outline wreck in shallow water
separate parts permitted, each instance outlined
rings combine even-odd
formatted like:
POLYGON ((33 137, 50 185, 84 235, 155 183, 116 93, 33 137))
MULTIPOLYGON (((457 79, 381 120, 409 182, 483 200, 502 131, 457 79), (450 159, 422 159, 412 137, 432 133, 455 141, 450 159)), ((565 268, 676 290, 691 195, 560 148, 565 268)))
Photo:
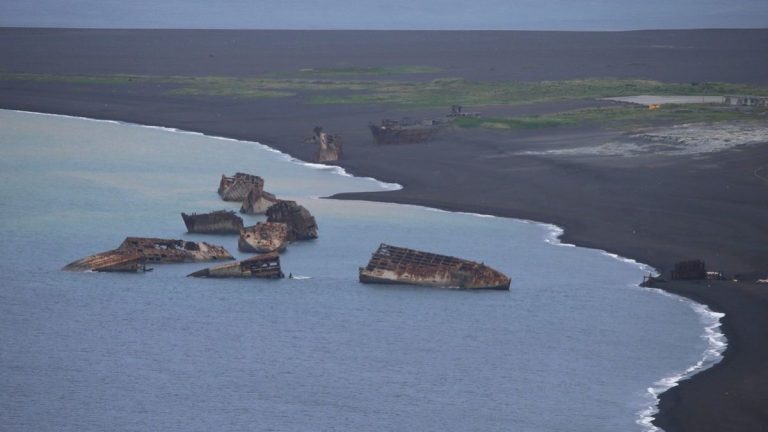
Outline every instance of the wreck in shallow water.
POLYGON ((316 126, 313 131, 314 133, 313 137, 308 140, 314 143, 319 147, 315 157, 315 162, 321 163, 337 161, 343 156, 343 142, 341 136, 323 132, 323 128, 319 126, 316 126))
POLYGON ((203 214, 191 214, 181 213, 184 222, 189 233, 218 234, 238 234, 244 226, 242 218, 236 215, 233 211, 221 210, 203 214))
POLYGON ((241 206, 240 212, 246 214, 255 215, 264 214, 268 208, 275 204, 279 201, 276 196, 259 188, 254 185, 246 195, 241 206))
POLYGON ((288 241, 317 239, 318 235, 318 227, 315 219, 308 210, 294 201, 279 200, 278 203, 270 207, 266 213, 268 222, 281 222, 287 224, 288 228, 288 241))
POLYGON ((509 277, 483 264, 454 257, 425 252, 404 248, 381 244, 370 260, 367 266, 359 269, 359 278, 362 283, 409 284, 435 287, 464 289, 483 289, 508 290, 511 282, 509 277))
POLYGON ((278 253, 271 253, 258 256, 238 262, 226 264, 197 271, 188 275, 190 277, 225 278, 259 278, 276 279, 284 277, 280 264, 280 259, 278 253))
POLYGON ((236 173, 233 177, 227 177, 226 175, 222 175, 220 182, 218 193, 224 201, 233 201, 242 202, 250 191, 253 186, 260 190, 263 190, 264 181, 261 177, 244 173, 236 173))
POLYGON ((142 271, 146 269, 146 264, 153 263, 159 264, 221 260, 234 260, 231 254, 223 247, 202 242, 194 242, 181 240, 134 237, 127 237, 117 249, 89 256, 66 265, 62 270, 67 271, 130 272, 142 271))
POLYGON ((247 227, 240 231, 240 236, 238 242, 238 249, 243 252, 259 253, 282 252, 286 247, 288 243, 288 227, 286 223, 272 222, 260 222, 253 226, 247 227))

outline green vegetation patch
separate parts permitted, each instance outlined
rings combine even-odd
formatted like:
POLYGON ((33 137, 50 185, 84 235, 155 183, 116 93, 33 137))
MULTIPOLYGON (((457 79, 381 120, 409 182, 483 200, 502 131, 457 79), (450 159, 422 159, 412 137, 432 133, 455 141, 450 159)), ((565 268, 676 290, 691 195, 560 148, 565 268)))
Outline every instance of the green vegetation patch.
POLYGON ((682 123, 703 122, 714 122, 749 119, 758 117, 765 118, 766 110, 758 110, 751 113, 717 107, 702 105, 669 105, 655 110, 651 110, 644 107, 616 107, 581 109, 543 115, 505 118, 459 118, 454 121, 455 126, 467 128, 516 129, 538 129, 581 125, 590 124, 613 127, 635 127, 647 125, 659 122, 682 123))
POLYGON ((87 85, 120 84, 130 90, 130 84, 162 84, 167 94, 181 96, 212 96, 246 98, 268 98, 293 96, 302 93, 311 104, 389 104, 404 107, 448 107, 455 104, 466 106, 501 105, 515 105, 547 101, 645 95, 726 95, 733 94, 768 95, 768 86, 719 83, 664 83, 650 80, 598 79, 528 82, 505 81, 475 82, 457 78, 444 78, 427 81, 400 81, 389 79, 358 79, 342 78, 346 75, 378 75, 435 72, 434 68, 423 66, 394 66, 390 67, 366 68, 355 67, 331 69, 314 69, 302 72, 296 78, 252 77, 242 78, 209 76, 205 77, 122 75, 65 75, 0 73, 0 80, 17 80, 66 83, 87 85))
POLYGON ((455 104, 470 106, 493 105, 510 105, 559 100, 630 96, 649 94, 656 95, 716 95, 739 94, 768 95, 768 86, 759 86, 719 83, 662 83, 657 81, 641 80, 596 79, 530 82, 473 82, 460 79, 437 79, 426 83, 404 82, 379 82, 369 85, 368 92, 363 94, 341 95, 316 95, 310 100, 315 103, 388 103, 406 106, 423 107, 449 106, 455 104))

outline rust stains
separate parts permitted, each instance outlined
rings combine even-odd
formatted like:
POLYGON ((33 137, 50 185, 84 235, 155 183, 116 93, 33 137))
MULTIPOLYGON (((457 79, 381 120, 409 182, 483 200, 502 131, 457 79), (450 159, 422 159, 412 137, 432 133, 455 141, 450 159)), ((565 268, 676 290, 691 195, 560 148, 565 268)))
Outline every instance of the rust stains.
POLYGON ((288 241, 288 228, 287 224, 278 222, 259 222, 256 225, 244 228, 240 233, 238 244, 238 249, 243 252, 260 253, 281 252, 286 248, 288 241))
POLYGON ((281 222, 287 224, 288 228, 288 241, 301 240, 309 240, 318 238, 318 227, 315 219, 307 209, 293 201, 279 200, 276 204, 270 207, 266 212, 268 222, 281 222))
POLYGON ((454 257, 387 245, 381 244, 370 260, 367 266, 359 269, 359 280, 364 283, 409 284, 448 288, 471 289, 485 289, 508 290, 510 285, 510 278, 503 274, 483 264, 454 257))
POLYGON ((261 177, 244 173, 236 173, 233 177, 222 176, 218 190, 219 194, 224 201, 235 201, 242 202, 253 186, 257 187, 259 190, 263 190, 264 181, 261 177))
POLYGON ((242 218, 236 215, 233 211, 221 210, 203 214, 192 214, 180 213, 183 219, 189 233, 222 234, 238 234, 244 226, 242 218))
POLYGON ((234 259, 228 251, 223 247, 202 242, 194 242, 179 240, 133 237, 127 237, 117 249, 89 256, 66 265, 62 270, 69 271, 104 271, 135 272, 144 270, 147 263, 175 263, 234 259))
POLYGON ((194 277, 223 278, 261 278, 276 279, 284 277, 280 264, 280 259, 278 253, 271 253, 258 256, 238 262, 226 264, 197 271, 187 276, 194 277))
POLYGON ((330 162, 339 160, 343 154, 343 142, 341 136, 324 132, 322 127, 316 126, 313 131, 315 135, 309 140, 319 146, 314 160, 319 163, 330 162))

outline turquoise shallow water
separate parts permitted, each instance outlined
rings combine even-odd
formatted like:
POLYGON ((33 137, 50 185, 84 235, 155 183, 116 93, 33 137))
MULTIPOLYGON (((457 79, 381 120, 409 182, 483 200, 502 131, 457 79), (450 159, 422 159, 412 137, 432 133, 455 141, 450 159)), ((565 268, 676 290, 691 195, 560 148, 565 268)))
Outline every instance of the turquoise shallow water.
POLYGON ((3 281, 0 292, 0 423, 12 431, 140 431, 395 430, 640 431, 654 401, 653 393, 672 383, 694 364, 704 368, 716 360, 715 316, 678 298, 635 287, 646 269, 598 251, 557 245, 555 228, 523 221, 444 212, 413 206, 318 199, 337 192, 393 188, 374 180, 345 176, 333 169, 307 166, 260 145, 147 127, 0 110, 0 225, 3 281), (282 257, 284 271, 308 278, 276 281, 191 279, 183 277, 205 264, 167 265, 145 274, 64 273, 60 267, 85 255, 113 248, 129 235, 201 240, 224 245, 237 256, 235 236, 186 235, 179 213, 239 207, 219 200, 216 190, 221 173, 251 172, 266 178, 266 190, 301 202, 318 218, 320 239, 292 245, 282 257), (510 292, 470 292, 397 286, 367 286, 357 282, 357 271, 381 241, 482 261, 512 276, 510 292))

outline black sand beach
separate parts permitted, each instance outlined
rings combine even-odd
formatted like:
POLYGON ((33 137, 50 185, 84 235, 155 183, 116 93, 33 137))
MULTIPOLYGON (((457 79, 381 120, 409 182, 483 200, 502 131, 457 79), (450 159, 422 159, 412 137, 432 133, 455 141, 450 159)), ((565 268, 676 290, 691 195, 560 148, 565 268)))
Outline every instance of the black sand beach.
MULTIPOLYGON (((409 109, 387 104, 311 104, 308 91, 287 97, 256 99, 226 96, 172 95, 166 83, 98 84, 37 79, 0 79, 0 108, 62 114, 170 127, 260 142, 309 161, 316 149, 303 141, 317 124, 344 137, 345 157, 339 164, 352 173, 403 184, 404 190, 382 193, 344 194, 341 198, 397 202, 555 223, 566 230, 562 241, 607 250, 651 265, 666 273, 677 260, 700 258, 713 268, 749 281, 768 276, 768 180, 761 175, 768 162, 765 145, 690 155, 646 155, 642 157, 542 155, 542 150, 583 148, 621 138, 625 132, 595 124, 537 130, 447 129, 431 142, 416 145, 374 146, 366 125, 387 118, 434 118, 445 114, 449 107, 409 109)), ((116 74, 244 77, 319 68, 425 65, 437 70, 408 77, 413 80, 460 77, 472 81, 531 81, 594 78, 634 78, 673 82, 768 83, 768 30, 649 31, 612 33, 514 32, 172 31, 0 29, 0 73, 93 75, 116 74)), ((661 288, 693 299, 727 314, 723 321, 729 344, 723 362, 663 394, 656 423, 667 431, 768 431, 768 346, 768 284, 701 281, 697 283, 666 283, 661 288)), ((485 113, 513 115, 543 114, 577 108, 607 106, 608 102, 575 99, 505 107, 476 107, 485 113)))

